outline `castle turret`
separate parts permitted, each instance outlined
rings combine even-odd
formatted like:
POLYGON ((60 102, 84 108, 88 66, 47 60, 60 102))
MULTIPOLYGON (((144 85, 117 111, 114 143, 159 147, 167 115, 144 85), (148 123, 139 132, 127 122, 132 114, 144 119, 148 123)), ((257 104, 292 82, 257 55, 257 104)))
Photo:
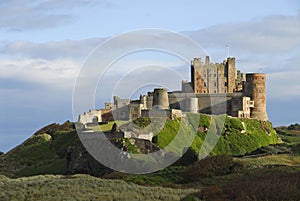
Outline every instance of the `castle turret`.
POLYGON ((266 121, 268 118, 266 110, 266 74, 259 73, 255 73, 253 74, 247 74, 246 77, 246 82, 244 90, 244 95, 251 97, 251 98, 254 102, 254 107, 251 112, 251 118, 255 118, 257 119, 266 121))
POLYGON ((154 89, 153 98, 153 107, 155 107, 159 109, 169 109, 169 103, 167 90, 163 88, 156 88, 154 89))
POLYGON ((198 98, 187 98, 185 101, 185 111, 188 112, 193 113, 197 113, 198 111, 198 98))

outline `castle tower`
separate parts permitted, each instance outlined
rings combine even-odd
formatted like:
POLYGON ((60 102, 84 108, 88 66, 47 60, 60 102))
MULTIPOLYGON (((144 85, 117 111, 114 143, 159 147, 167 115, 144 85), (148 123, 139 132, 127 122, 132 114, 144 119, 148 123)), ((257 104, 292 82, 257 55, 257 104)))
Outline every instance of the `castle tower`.
POLYGON ((154 89, 153 98, 153 107, 155 107, 159 109, 169 109, 169 103, 167 90, 163 88, 156 88, 154 89))
POLYGON ((204 70, 203 64, 201 60, 201 58, 194 58, 192 62, 191 63, 191 85, 194 92, 195 93, 207 93, 207 88, 206 90, 205 82, 203 77, 205 69, 204 70))
POLYGON ((235 66, 236 60, 233 56, 233 58, 227 58, 226 64, 225 67, 225 75, 227 78, 227 93, 233 93, 236 87, 236 68, 235 66))
POLYGON ((255 118, 257 119, 266 121, 268 118, 266 110, 266 74, 259 73, 256 73, 252 74, 246 74, 246 82, 244 90, 244 95, 251 97, 251 98, 254 102, 254 107, 251 112, 251 118, 255 118))

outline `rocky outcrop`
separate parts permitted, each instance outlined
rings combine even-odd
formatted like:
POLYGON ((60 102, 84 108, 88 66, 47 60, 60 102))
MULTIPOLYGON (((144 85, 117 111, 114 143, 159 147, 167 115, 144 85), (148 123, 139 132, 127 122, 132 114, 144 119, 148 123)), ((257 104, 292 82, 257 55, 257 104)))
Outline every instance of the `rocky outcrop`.
MULTIPOLYGON (((67 163, 67 169, 66 174, 89 174, 95 176, 103 176, 114 171, 108 168, 100 163, 91 156, 83 146, 80 140, 77 140, 67 151, 66 157, 67 163)), ((130 142, 132 146, 134 146, 138 153, 143 153, 145 154, 157 151, 160 149, 156 145, 147 140, 135 139, 130 142)), ((112 144, 120 149, 120 153, 122 151, 133 152, 132 147, 130 148, 126 142, 126 139, 115 139, 110 141, 112 144)))
POLYGON ((102 176, 108 173, 112 173, 112 170, 103 165, 96 160, 88 153, 79 140, 71 146, 69 148, 67 151, 66 157, 67 163, 67 169, 66 174, 89 174, 95 176, 102 176))

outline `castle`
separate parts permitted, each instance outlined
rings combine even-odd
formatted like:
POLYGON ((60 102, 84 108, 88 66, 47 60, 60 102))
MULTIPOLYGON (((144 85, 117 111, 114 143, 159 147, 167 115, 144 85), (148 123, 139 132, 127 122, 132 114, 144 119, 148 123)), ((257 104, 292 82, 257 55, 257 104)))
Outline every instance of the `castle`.
POLYGON ((212 114, 226 114, 234 117, 243 118, 253 118, 265 121, 268 120, 266 109, 266 75, 262 73, 257 73, 245 74, 236 69, 236 58, 228 58, 221 63, 211 63, 209 56, 206 56, 204 63, 200 58, 194 58, 191 62, 191 82, 183 80, 181 90, 169 92, 163 88, 155 88, 153 92, 149 92, 145 95, 141 95, 138 100, 122 99, 115 95, 112 103, 105 103, 105 108, 98 110, 91 110, 79 116, 78 122, 85 124, 119 120, 133 120, 142 116, 149 116, 153 110, 162 112, 169 117, 173 119, 179 117, 186 112, 212 114))

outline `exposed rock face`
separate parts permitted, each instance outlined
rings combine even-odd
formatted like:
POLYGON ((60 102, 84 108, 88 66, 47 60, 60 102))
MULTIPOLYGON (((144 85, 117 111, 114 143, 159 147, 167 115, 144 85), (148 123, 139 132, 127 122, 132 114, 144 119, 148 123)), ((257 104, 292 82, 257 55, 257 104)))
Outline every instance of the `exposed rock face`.
MULTIPOLYGON (((69 148, 66 155, 68 165, 67 166, 67 170, 66 174, 82 174, 80 173, 89 174, 95 176, 100 176, 110 173, 114 171, 103 165, 96 160, 88 153, 79 140, 71 146, 69 148)), ((135 146, 139 153, 143 153, 145 154, 157 151, 160 149, 151 142, 147 140, 136 139, 132 141, 132 146, 135 146)), ((125 142, 125 139, 118 139, 110 141, 115 146, 124 151, 130 151, 125 142)))
POLYGON ((148 140, 138 139, 134 139, 134 144, 138 149, 140 153, 145 153, 143 154, 152 153, 160 150, 159 147, 148 140))
POLYGON ((96 160, 88 153, 79 140, 71 146, 67 152, 67 157, 66 155, 67 161, 67 170, 66 174, 76 174, 80 173, 85 174, 89 174, 95 176, 102 176, 108 173, 112 173, 112 170, 103 165, 96 160))

